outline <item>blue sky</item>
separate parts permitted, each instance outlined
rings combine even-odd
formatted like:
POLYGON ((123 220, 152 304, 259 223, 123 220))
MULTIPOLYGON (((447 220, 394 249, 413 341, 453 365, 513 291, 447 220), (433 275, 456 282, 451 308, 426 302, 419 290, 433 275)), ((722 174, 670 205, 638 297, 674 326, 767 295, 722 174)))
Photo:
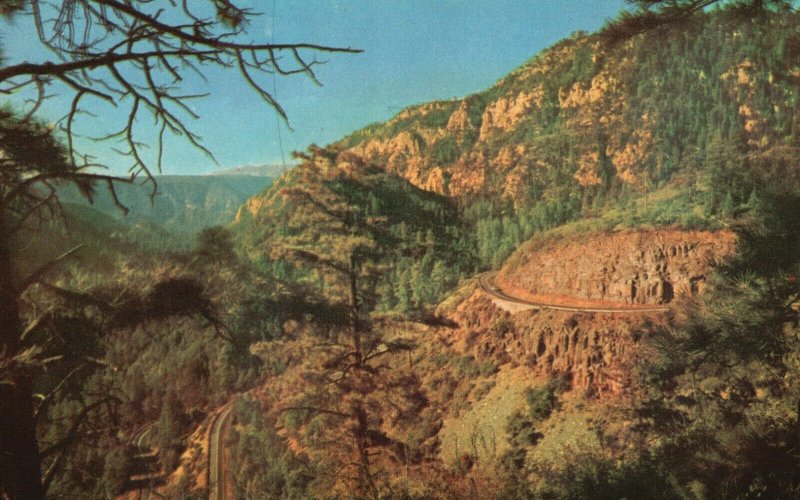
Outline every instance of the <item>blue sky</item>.
MULTIPOLYGON (((437 0, 274 0, 275 30, 272 34, 273 2, 252 0, 248 3, 265 14, 254 21, 249 30, 254 40, 282 42, 308 42, 364 49, 361 55, 325 55, 327 63, 317 69, 323 86, 319 87, 303 77, 278 78, 276 95, 287 112, 292 130, 280 125, 287 162, 291 150, 304 150, 309 143, 327 144, 367 124, 388 119, 403 107, 426 101, 464 96, 486 88, 541 50, 577 30, 594 31, 623 8, 623 0, 437 0)), ((182 141, 169 140, 164 162, 164 174, 202 173, 243 164, 280 163, 281 157, 275 114, 239 80, 237 72, 211 71, 207 83, 200 80, 188 83, 191 90, 209 92, 212 96, 193 105, 201 119, 190 124, 217 158, 218 166, 182 141)), ((52 58, 37 45, 28 18, 18 18, 13 25, 2 25, 2 41, 7 65, 24 60, 39 61, 52 58)), ((121 118, 112 109, 97 109, 98 116, 82 126, 100 131, 121 118)), ((81 145, 124 173, 125 168, 107 147, 86 142, 81 145)), ((57 119, 68 106, 66 99, 53 98, 42 111, 48 119, 57 119)))

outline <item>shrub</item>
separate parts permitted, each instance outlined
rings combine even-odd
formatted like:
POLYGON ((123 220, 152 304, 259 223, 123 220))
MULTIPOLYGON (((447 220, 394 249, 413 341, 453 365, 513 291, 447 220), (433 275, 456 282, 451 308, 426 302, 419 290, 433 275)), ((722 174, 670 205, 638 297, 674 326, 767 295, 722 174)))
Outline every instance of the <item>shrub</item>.
POLYGON ((127 486, 132 464, 132 458, 130 450, 117 448, 108 453, 105 458, 103 470, 103 483, 105 486, 107 494, 112 498, 122 494, 127 486))
POLYGON ((531 388, 527 389, 525 395, 528 406, 529 416, 535 420, 542 420, 547 418, 557 406, 558 395, 565 390, 566 381, 560 377, 556 377, 547 382, 544 386, 537 388, 531 388))
POLYGON ((510 319, 506 315, 502 315, 493 321, 490 327, 490 331, 495 337, 499 338, 503 338, 507 334, 513 331, 514 326, 510 319))

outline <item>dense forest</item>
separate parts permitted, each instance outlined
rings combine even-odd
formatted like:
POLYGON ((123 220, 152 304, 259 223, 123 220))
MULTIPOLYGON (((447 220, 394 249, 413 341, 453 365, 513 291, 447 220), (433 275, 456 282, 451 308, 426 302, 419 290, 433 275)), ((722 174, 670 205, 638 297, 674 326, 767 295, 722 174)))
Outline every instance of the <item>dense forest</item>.
POLYGON ((544 51, 485 91, 461 99, 418 105, 327 146, 296 153, 298 164, 262 188, 249 179, 206 177, 184 182, 162 177, 162 215, 127 219, 101 213, 147 202, 128 186, 95 197, 94 185, 28 185, 29 163, 51 162, 41 169, 68 169, 69 149, 46 125, 8 109, 0 110, 0 147, 7 157, 0 189, 0 290, 20 292, 15 311, 23 328, 15 355, 0 357, 0 384, 30 383, 37 445, 46 497, 139 498, 146 493, 168 498, 207 498, 212 488, 210 437, 225 410, 232 415, 223 443, 228 485, 213 485, 236 498, 790 498, 800 495, 800 30, 799 13, 763 11, 744 19, 725 8, 699 14, 683 28, 649 31, 612 46, 594 34, 578 33, 544 51), (655 228, 733 231, 738 239, 735 255, 709 268, 704 293, 674 306, 666 317, 621 320, 598 314, 501 310, 482 297, 475 276, 525 259, 526 241, 655 228), (559 363, 538 344, 520 356, 526 335, 568 331, 566 344, 609 334, 612 324, 637 350, 622 376, 632 381, 616 394, 577 380, 569 369, 542 371, 559 363), (35 200, 58 191, 64 203, 44 214, 35 200), (88 192, 102 211, 77 203, 88 192), (183 209, 188 201, 204 204, 201 213, 183 209), (158 244, 175 237, 177 224, 183 244, 158 244), (570 441, 568 429, 586 441, 570 441))

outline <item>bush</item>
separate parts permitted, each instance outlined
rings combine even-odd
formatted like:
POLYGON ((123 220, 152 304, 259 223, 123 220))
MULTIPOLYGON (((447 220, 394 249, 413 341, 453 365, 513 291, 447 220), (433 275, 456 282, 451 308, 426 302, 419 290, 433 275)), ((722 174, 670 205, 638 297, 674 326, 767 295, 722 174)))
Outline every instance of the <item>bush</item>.
POLYGON ((467 411, 471 408, 471 404, 467 399, 470 393, 475 386, 472 382, 458 387, 453 394, 451 408, 454 414, 459 415, 467 411))
POLYGON ((645 457, 617 464, 611 459, 589 455, 573 457, 566 463, 559 465, 557 470, 541 471, 544 480, 538 489, 536 497, 569 499, 602 498, 629 498, 672 499, 685 498, 677 488, 671 479, 668 471, 663 470, 654 459, 645 457))
POLYGON ((558 395, 564 391, 566 383, 563 378, 559 377, 552 379, 542 387, 527 389, 525 394, 530 417, 535 420, 543 420, 549 417, 552 412, 557 406, 558 395))
POLYGON ((480 375, 485 376, 489 376, 495 374, 498 370, 497 365, 491 360, 486 360, 479 363, 479 371, 480 375))
POLYGON ((430 158, 435 165, 445 165, 453 163, 460 157, 461 153, 459 146, 456 140, 453 136, 446 136, 435 142, 431 147, 430 154, 430 158))
POLYGON ((472 397, 476 400, 480 400, 484 398, 491 390, 491 389, 495 387, 496 383, 492 380, 488 380, 481 383, 475 390, 472 397))
POLYGON ((498 368, 496 364, 490 360, 486 360, 479 362, 471 355, 458 357, 455 363, 455 374, 458 379, 472 379, 481 376, 489 376, 497 372, 498 368))
POLYGON ((474 357, 470 355, 458 357, 455 363, 455 374, 458 379, 470 379, 475 378, 480 374, 480 369, 474 357))

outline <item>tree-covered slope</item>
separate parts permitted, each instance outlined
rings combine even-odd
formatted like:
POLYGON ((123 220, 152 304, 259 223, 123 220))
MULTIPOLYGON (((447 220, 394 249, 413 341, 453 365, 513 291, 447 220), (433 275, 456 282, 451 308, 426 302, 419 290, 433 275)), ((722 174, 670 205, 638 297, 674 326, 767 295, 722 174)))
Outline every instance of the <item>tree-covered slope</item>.
POLYGON ((670 181, 677 173, 695 168, 712 145, 724 145, 742 152, 762 152, 780 146, 800 146, 800 114, 798 108, 800 73, 800 15, 792 13, 758 15, 746 22, 730 23, 723 11, 704 15, 692 29, 642 35, 612 48, 602 44, 596 36, 579 33, 547 49, 485 91, 458 100, 430 103, 408 108, 384 124, 369 125, 339 142, 425 189, 452 195, 484 195, 509 199, 518 207, 550 200, 585 204, 604 194, 625 189, 642 192, 670 181))
MULTIPOLYGON (((251 198, 240 208, 233 225, 234 232, 251 260, 272 266, 279 277, 299 279, 287 251, 299 246, 314 247, 316 251, 334 255, 343 252, 351 243, 336 222, 332 228, 325 219, 334 219, 344 213, 348 217, 362 218, 380 228, 373 236, 376 253, 372 259, 377 281, 377 295, 364 300, 378 300, 377 309, 408 311, 432 305, 463 276, 473 274, 476 266, 475 245, 468 228, 463 227, 456 204, 446 197, 417 188, 398 176, 386 172, 379 166, 365 162, 359 156, 333 149, 320 149, 312 146, 311 153, 303 163, 282 175, 264 192, 251 198)), ((326 287, 326 275, 305 276, 313 283, 326 287)))
MULTIPOLYGON (((156 178, 158 189, 155 196, 151 201, 152 186, 117 184, 117 191, 120 202, 130 210, 126 217, 106 190, 99 190, 92 205, 94 209, 117 220, 134 226, 144 224, 157 226, 166 231, 183 236, 188 236, 206 227, 228 223, 232 220, 237 210, 246 199, 260 191, 271 182, 271 178, 258 175, 242 175, 231 174, 207 176, 161 176, 156 178)), ((59 195, 63 202, 78 204, 86 204, 85 199, 72 186, 63 188, 59 195)))
POLYGON ((800 14, 790 12, 757 14, 744 21, 724 10, 699 15, 687 29, 650 32, 614 46, 605 45, 597 35, 577 33, 537 55, 485 91, 456 100, 428 103, 408 108, 385 123, 367 126, 336 143, 421 188, 459 198, 464 218, 474 229, 481 265, 497 268, 512 251, 534 234, 579 219, 591 219, 601 228, 673 225, 693 229, 718 229, 760 202, 748 178, 766 165, 789 162, 800 155, 800 14))

